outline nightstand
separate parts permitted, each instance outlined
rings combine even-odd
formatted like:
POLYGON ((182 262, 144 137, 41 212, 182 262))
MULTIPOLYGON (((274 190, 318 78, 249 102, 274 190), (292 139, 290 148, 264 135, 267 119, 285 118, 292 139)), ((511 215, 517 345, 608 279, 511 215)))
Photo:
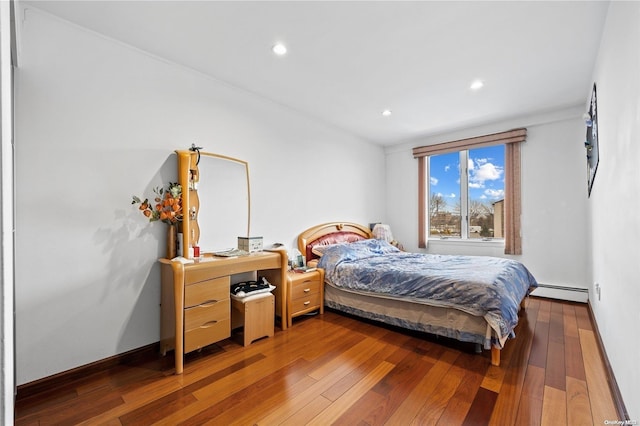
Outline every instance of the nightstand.
POLYGON ((292 327, 292 318, 317 310, 323 315, 324 309, 324 269, 317 269, 313 271, 300 273, 289 271, 287 275, 287 325, 292 327))

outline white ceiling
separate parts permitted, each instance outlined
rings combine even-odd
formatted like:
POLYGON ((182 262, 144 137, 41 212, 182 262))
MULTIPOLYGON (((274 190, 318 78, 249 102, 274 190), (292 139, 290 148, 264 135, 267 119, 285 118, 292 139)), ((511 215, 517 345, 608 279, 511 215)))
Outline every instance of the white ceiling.
POLYGON ((533 113, 545 112, 586 103, 589 93, 592 74, 608 3, 592 1, 514 1, 508 2, 462 1, 355 1, 351 2, 269 1, 122 1, 23 1, 104 35, 196 70, 271 100, 376 143, 388 145, 420 137, 533 113), (274 56, 270 49, 276 41, 286 43, 289 52, 283 57, 274 56), (474 79, 484 80, 485 88, 474 92, 468 88, 474 79), (383 109, 392 109, 392 116, 382 117, 383 109))

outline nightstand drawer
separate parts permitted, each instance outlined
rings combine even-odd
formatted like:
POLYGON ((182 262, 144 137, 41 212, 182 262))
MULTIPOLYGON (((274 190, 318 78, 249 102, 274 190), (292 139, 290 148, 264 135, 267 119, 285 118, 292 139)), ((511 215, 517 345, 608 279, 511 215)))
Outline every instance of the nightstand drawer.
POLYGON ((320 293, 316 293, 307 296, 307 297, 298 298, 291 301, 291 315, 294 316, 304 311, 316 309, 320 308, 321 300, 320 293))
POLYGON ((230 303, 228 299, 220 301, 209 303, 185 309, 184 314, 184 329, 186 331, 213 324, 229 318, 230 312, 230 303))
POLYGON ((301 282, 294 282, 292 286, 291 292, 291 296, 293 300, 313 294, 320 293, 320 282, 316 277, 309 279, 307 279, 301 282))
POLYGON ((292 327, 292 321, 294 317, 318 310, 321 315, 324 311, 324 269, 314 269, 314 270, 301 273, 288 272, 287 277, 287 323, 288 327, 292 327))
POLYGON ((224 339, 230 337, 230 321, 228 318, 218 322, 206 324, 200 327, 185 332, 184 343, 184 352, 187 353, 224 339))
POLYGON ((222 300, 228 300, 230 291, 230 278, 227 276, 219 278, 212 279, 189 285, 185 287, 185 308, 189 308, 195 306, 205 303, 209 303, 222 300))

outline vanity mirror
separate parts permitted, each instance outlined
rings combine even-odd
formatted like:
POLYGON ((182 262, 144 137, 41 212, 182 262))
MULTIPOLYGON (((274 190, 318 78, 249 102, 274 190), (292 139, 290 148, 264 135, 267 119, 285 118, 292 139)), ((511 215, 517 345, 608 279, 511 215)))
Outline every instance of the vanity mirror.
POLYGON ((183 188, 182 197, 184 216, 182 228, 184 242, 182 256, 189 257, 189 245, 199 245, 201 253, 209 253, 237 247, 237 237, 250 235, 250 189, 248 163, 242 160, 222 155, 200 151, 176 151, 178 158, 178 179, 183 188))

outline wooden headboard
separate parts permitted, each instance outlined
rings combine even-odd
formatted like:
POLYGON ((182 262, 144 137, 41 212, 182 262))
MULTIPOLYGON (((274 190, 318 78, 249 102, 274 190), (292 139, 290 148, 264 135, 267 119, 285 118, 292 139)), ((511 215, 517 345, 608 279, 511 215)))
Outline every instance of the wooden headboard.
POLYGON ((353 236, 359 238, 368 239, 373 237, 368 227, 354 223, 344 222, 331 222, 312 227, 302 232, 298 238, 298 248, 301 253, 305 254, 307 261, 317 257, 311 253, 311 249, 316 241, 324 237, 335 235, 337 242, 346 241, 353 236))

